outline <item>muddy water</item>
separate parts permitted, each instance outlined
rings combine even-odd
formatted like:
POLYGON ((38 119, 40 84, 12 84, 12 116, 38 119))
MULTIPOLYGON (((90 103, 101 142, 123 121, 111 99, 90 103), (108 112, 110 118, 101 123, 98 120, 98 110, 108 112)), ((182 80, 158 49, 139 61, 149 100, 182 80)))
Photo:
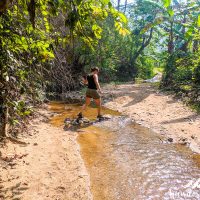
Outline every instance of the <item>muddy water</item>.
MULTIPOLYGON (((52 102, 48 105, 50 105, 50 110, 59 115, 57 115, 51 119, 51 123, 55 126, 62 126, 65 119, 68 118, 74 119, 77 118, 77 114, 79 113, 81 108, 81 104, 66 104, 62 102, 52 102)), ((97 111, 94 105, 90 106, 87 111, 84 115, 87 118, 91 120, 92 120, 96 119, 97 113, 97 111)), ((109 109, 103 107, 101 111, 105 114, 114 115, 112 116, 120 115, 120 113, 116 111, 109 109)))
MULTIPOLYGON (((114 116, 111 120, 99 123, 85 128, 79 129, 79 134, 78 141, 81 147, 81 152, 90 176, 91 182, 91 190, 95 200, 173 200, 200 200, 200 168, 199 155, 195 154, 186 147, 181 145, 165 143, 163 138, 148 129, 135 124, 125 117, 115 116, 119 113, 104 109, 104 113, 110 113, 114 116)), ((62 125, 65 117, 74 116, 78 111, 80 107, 76 105, 53 104, 54 111, 61 113, 53 119, 53 124, 62 125)), ((90 108, 87 115, 92 119, 96 116, 94 108, 90 108)))

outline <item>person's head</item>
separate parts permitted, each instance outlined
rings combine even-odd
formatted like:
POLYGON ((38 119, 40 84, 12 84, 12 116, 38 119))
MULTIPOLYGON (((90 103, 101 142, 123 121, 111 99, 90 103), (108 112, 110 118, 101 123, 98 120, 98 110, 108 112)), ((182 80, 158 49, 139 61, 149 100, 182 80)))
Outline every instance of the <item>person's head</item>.
POLYGON ((92 73, 97 74, 99 73, 99 68, 97 67, 92 67, 91 70, 92 73))

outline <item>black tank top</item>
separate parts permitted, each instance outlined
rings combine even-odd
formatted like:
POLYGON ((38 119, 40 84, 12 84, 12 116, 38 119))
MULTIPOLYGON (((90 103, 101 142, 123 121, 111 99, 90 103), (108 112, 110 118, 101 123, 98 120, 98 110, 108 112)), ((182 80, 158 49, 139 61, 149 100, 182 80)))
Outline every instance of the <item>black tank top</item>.
POLYGON ((88 86, 89 89, 96 89, 97 91, 97 89, 94 79, 93 74, 87 76, 88 86))

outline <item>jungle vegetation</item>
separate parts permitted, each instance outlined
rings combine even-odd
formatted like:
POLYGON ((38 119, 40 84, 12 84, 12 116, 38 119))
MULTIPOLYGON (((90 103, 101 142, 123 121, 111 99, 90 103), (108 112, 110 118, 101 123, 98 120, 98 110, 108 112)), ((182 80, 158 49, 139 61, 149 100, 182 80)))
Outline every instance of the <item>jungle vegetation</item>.
POLYGON ((147 79, 153 77, 158 71, 162 71, 163 75, 160 87, 171 90, 183 96, 196 105, 200 103, 200 54, 199 50, 200 44, 200 0, 136 0, 131 3, 126 2, 122 4, 120 0, 112 2, 108 0, 1 0, 0 5, 0 118, 0 137, 6 137, 9 130, 19 126, 27 116, 33 112, 32 107, 43 101, 48 93, 64 93, 68 91, 79 89, 79 80, 82 75, 88 72, 91 66, 98 66, 101 70, 101 82, 122 81, 133 81, 137 78, 147 79))

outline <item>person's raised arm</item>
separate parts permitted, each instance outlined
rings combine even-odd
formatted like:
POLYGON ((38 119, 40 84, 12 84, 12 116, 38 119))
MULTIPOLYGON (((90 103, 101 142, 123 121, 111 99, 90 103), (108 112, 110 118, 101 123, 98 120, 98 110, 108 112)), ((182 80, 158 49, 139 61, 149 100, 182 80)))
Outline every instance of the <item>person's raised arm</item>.
POLYGON ((101 89, 98 79, 98 75, 96 74, 94 74, 94 80, 97 88, 101 93, 101 89))

